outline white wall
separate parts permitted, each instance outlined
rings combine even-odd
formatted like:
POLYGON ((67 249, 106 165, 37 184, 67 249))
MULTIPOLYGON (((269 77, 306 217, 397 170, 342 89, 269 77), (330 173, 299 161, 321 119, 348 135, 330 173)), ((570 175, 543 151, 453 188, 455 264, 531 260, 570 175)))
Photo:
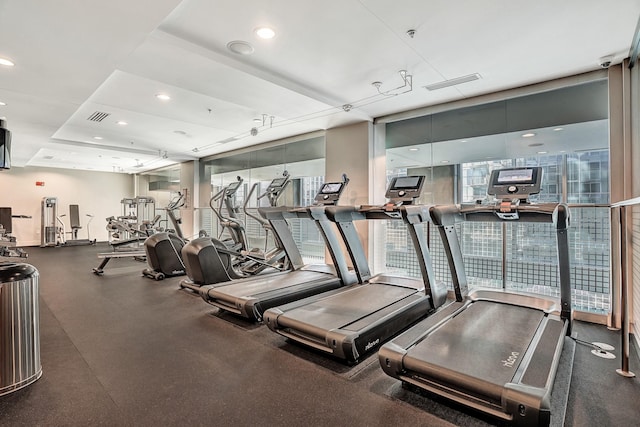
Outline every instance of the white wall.
POLYGON ((66 228, 70 231, 68 219, 68 204, 79 204, 80 218, 83 229, 79 231, 78 238, 87 238, 86 222, 89 218, 85 214, 95 215, 89 229, 91 238, 100 241, 105 241, 109 238, 106 229, 106 217, 121 215, 122 209, 120 201, 123 197, 134 197, 134 176, 126 174, 83 171, 35 167, 13 167, 12 169, 0 172, 0 207, 11 207, 13 215, 31 215, 31 219, 13 219, 13 234, 17 239, 19 246, 39 246, 41 241, 41 202, 44 197, 58 197, 58 215, 67 214, 63 219, 66 228), (36 186, 36 182, 44 182, 45 186, 36 186))

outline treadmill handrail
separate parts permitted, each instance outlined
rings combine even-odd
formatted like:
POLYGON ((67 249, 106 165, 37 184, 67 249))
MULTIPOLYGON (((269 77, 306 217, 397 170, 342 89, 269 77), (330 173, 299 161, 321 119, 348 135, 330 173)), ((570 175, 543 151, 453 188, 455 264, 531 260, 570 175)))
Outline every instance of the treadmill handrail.
POLYGON ((552 223, 556 230, 558 266, 560 284, 561 318, 568 321, 567 335, 571 333, 571 317, 572 308, 571 297, 569 244, 567 231, 570 223, 570 212, 568 206, 563 203, 551 203, 531 204, 525 203, 518 206, 517 211, 520 217, 509 219, 502 218, 495 214, 500 211, 500 205, 449 205, 435 206, 430 209, 430 214, 434 224, 438 226, 450 267, 456 301, 462 301, 468 293, 468 286, 462 253, 455 228, 455 223, 462 220, 471 221, 500 222, 514 221, 519 222, 543 222, 552 223))
MULTIPOLYGON (((437 206, 437 209, 429 211, 435 225, 451 225, 456 222, 462 220, 471 221, 494 222, 506 222, 515 220, 503 219, 495 214, 500 211, 500 204, 490 205, 466 204, 459 205, 447 205, 437 206)), ((539 204, 520 204, 516 209, 520 217, 519 221, 528 222, 550 222, 556 225, 556 229, 568 229, 570 222, 570 212, 568 206, 563 203, 543 203, 539 204)))
POLYGON ((416 225, 430 223, 431 219, 429 212, 430 205, 418 205, 390 203, 383 205, 363 205, 353 212, 339 209, 345 207, 327 207, 327 215, 331 221, 335 222, 347 246, 347 250, 358 275, 366 278, 371 277, 370 270, 361 241, 354 228, 346 226, 355 220, 363 219, 372 220, 402 219, 407 225, 407 229, 412 241, 420 269, 426 295, 429 296, 432 308, 436 309, 446 301, 446 290, 437 286, 433 267, 426 240, 425 233, 417 231, 416 225))

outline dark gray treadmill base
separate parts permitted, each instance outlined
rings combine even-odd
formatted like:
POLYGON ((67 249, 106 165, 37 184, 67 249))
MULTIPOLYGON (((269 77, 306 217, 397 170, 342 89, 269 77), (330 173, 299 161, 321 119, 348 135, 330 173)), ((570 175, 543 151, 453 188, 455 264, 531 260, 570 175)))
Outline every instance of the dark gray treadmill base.
POLYGON ((553 385, 553 376, 561 355, 562 345, 565 340, 566 324, 555 315, 545 315, 542 311, 526 307, 479 300, 467 300, 466 304, 455 303, 423 321, 382 348, 379 353, 379 360, 383 369, 387 374, 437 395, 503 420, 513 419, 518 425, 529 425, 533 421, 545 426, 550 410, 550 389, 553 385))
MULTIPOLYGON (((457 404, 406 382, 398 382, 385 390, 383 394, 403 402, 415 408, 434 415, 440 419, 445 420, 457 426, 470 426, 487 427, 496 425, 496 419, 485 414, 457 404)), ((559 363, 551 399, 551 416, 550 427, 563 427, 565 423, 573 370, 576 348, 576 344, 572 339, 567 337, 564 342, 562 354, 559 363)))
POLYGON ((219 308, 247 318, 254 321, 261 321, 264 310, 269 308, 305 298, 316 294, 336 289, 342 286, 342 282, 333 273, 310 270, 296 270, 284 274, 266 275, 248 279, 242 279, 226 285, 216 286, 201 289, 200 294, 206 302, 219 308))
POLYGON ((397 286, 389 283, 379 282, 352 286, 324 297, 320 295, 304 304, 288 307, 278 307, 265 311, 265 323, 274 331, 294 341, 333 355, 355 364, 363 355, 373 351, 391 337, 398 334, 429 313, 430 307, 430 300, 420 288, 419 281, 403 278, 405 286, 397 286))
POLYGON ((423 372, 432 378, 450 383, 455 376, 460 377, 457 385, 475 394, 482 394, 499 405, 504 385, 511 381, 544 315, 541 311, 516 306, 479 301, 471 304, 464 310, 444 325, 407 351, 403 363, 406 370, 423 372), (509 357, 515 361, 510 364, 509 357))

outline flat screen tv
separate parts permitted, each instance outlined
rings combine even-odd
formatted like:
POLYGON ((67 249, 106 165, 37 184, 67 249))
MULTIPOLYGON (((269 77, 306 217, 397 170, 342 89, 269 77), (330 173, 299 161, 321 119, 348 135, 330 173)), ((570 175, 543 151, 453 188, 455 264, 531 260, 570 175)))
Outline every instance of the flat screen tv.
POLYGON ((5 127, 5 120, 0 119, 0 169, 10 169, 11 164, 10 159, 11 136, 11 132, 5 127))

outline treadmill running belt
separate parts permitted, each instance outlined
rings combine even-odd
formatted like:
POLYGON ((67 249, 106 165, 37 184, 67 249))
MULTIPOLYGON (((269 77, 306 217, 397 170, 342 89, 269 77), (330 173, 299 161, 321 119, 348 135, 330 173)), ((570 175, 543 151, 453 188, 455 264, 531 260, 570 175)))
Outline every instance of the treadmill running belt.
POLYGON ((404 359, 405 368, 413 372, 424 373, 426 378, 433 378, 437 383, 449 384, 455 388, 460 388, 481 396, 486 396, 495 401, 500 402, 503 386, 511 381, 530 343, 544 316, 542 311, 526 307, 483 301, 477 301, 472 303, 463 311, 409 350, 404 359))
POLYGON ((349 290, 317 301, 286 312, 287 323, 295 323, 304 331, 304 324, 313 325, 313 329, 320 328, 328 330, 343 328, 354 322, 406 297, 416 293, 415 289, 389 285, 368 283, 370 284, 356 286, 349 290))
POLYGON ((233 281, 229 284, 216 285, 212 288, 213 294, 223 294, 236 297, 244 297, 260 295, 264 293, 297 285, 303 283, 326 278, 338 280, 335 276, 325 273, 308 270, 297 270, 293 271, 251 277, 246 280, 242 279, 233 281))

